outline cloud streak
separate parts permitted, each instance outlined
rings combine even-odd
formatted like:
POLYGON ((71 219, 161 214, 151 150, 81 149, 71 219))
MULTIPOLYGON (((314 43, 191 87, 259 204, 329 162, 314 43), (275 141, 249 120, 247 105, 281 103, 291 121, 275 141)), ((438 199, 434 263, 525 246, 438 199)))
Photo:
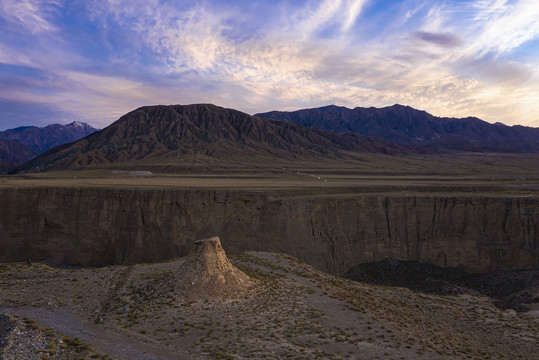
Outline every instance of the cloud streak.
POLYGON ((499 1, 490 1, 480 2, 474 6, 477 12, 473 20, 480 22, 479 31, 479 35, 471 45, 469 50, 477 53, 482 56, 490 52, 500 55, 508 52, 535 38, 539 35, 539 7, 536 1, 528 0, 513 2, 499 1))
POLYGON ((461 45, 461 41, 459 37, 453 34, 434 33, 422 31, 417 31, 411 34, 421 40, 438 45, 448 47, 455 47, 461 45))
POLYGON ((46 19, 46 14, 61 4, 57 1, 49 0, 50 1, 30 0, 4 0, 0 2, 0 9, 4 19, 9 23, 16 26, 19 25, 23 29, 34 35, 39 33, 55 31, 57 30, 55 26, 46 19))

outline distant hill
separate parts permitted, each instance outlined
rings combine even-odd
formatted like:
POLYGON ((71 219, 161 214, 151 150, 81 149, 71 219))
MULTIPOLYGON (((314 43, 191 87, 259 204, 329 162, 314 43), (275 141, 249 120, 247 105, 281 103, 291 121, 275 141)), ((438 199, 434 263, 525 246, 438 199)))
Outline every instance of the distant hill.
POLYGON ((80 139, 98 130, 87 124, 76 121, 66 125, 54 124, 43 127, 28 126, 11 129, 0 132, 0 139, 7 140, 23 144, 40 154, 56 146, 75 141, 80 139))
POLYGON ((56 146, 76 141, 98 130, 85 123, 75 122, 66 125, 54 124, 43 127, 27 126, 10 129, 0 132, 0 173, 8 173, 38 155, 56 146))
POLYGON ((12 170, 36 156, 39 154, 25 145, 10 141, 0 139, 0 173, 6 173, 12 170))
POLYGON ((393 154, 403 152, 405 147, 379 139, 352 134, 342 134, 316 129, 310 129, 299 125, 276 120, 257 118, 241 112, 208 104, 194 104, 196 105, 150 106, 137 109, 123 116, 108 127, 74 143, 55 148, 26 164, 17 171, 34 171, 104 167, 123 165, 140 168, 142 164, 147 168, 158 165, 162 171, 167 166, 172 166, 189 161, 194 164, 228 161, 232 164, 242 162, 253 164, 262 161, 280 159, 293 159, 297 157, 326 158, 340 158, 348 156, 352 153, 376 153, 393 154))
POLYGON ((474 117, 462 118, 446 118, 436 117, 424 111, 417 110, 408 106, 397 105, 381 108, 364 108, 358 107, 351 109, 332 105, 325 107, 288 112, 274 111, 254 115, 261 117, 287 121, 309 127, 335 131, 341 133, 354 133, 369 136, 381 137, 386 140, 428 151, 449 150, 485 152, 515 152, 519 153, 530 152, 539 153, 539 128, 535 128, 520 126, 507 126, 500 123, 491 124, 474 117))

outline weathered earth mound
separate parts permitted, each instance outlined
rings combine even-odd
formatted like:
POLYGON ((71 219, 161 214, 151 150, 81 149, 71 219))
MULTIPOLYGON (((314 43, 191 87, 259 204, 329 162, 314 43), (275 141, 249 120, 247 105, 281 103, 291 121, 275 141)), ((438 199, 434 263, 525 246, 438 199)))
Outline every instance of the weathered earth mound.
POLYGON ((219 237, 213 237, 195 241, 188 257, 175 274, 177 281, 177 288, 180 293, 190 299, 207 298, 225 298, 241 296, 253 283, 249 276, 231 264, 226 255, 221 245, 219 237))

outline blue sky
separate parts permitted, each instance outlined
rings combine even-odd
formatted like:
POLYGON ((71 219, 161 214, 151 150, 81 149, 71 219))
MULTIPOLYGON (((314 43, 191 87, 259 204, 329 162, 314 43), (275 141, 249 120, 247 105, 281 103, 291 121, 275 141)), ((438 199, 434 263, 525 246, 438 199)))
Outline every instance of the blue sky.
POLYGON ((139 105, 211 103, 251 113, 273 110, 289 110, 333 104, 351 107, 386 106, 398 103, 425 110, 435 115, 456 117, 475 116, 490 122, 539 126, 539 3, 535 0, 455 0, 451 1, 415 0, 228 1, 98 0, 0 0, 0 130, 17 126, 84 121, 103 128, 139 105))

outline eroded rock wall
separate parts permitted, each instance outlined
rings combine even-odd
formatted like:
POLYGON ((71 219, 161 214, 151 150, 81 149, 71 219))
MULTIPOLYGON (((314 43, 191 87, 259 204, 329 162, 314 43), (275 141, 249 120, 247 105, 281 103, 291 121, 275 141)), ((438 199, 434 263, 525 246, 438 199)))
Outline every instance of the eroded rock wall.
POLYGON ((262 192, 214 190, 146 190, 87 188, 37 188, 33 189, 0 189, 0 261, 44 260, 59 264, 95 265, 160 261, 174 257, 187 255, 194 240, 216 235, 220 236, 225 250, 231 254, 249 250, 283 252, 302 259, 321 270, 339 275, 358 263, 375 261, 390 257, 402 260, 414 260, 444 266, 460 267, 469 272, 482 272, 503 269, 531 268, 539 264, 539 200, 530 198, 474 197, 384 196, 370 195, 333 198, 329 197, 281 197, 262 192))

